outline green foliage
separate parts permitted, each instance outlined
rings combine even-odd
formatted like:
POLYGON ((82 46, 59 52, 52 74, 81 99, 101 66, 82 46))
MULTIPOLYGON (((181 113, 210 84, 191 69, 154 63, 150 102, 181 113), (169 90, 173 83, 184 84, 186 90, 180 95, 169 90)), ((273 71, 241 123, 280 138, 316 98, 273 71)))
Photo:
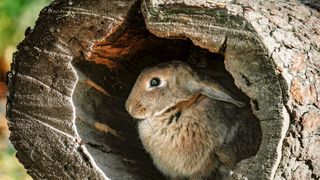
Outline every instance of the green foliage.
POLYGON ((41 9, 48 4, 49 4, 50 0, 0 0, 0 57, 4 54, 4 49, 8 46, 16 46, 23 38, 25 29, 29 26, 33 26, 36 19, 41 9))
POLYGON ((0 179, 5 180, 31 180, 30 176, 28 176, 25 172, 24 168, 22 166, 18 161, 16 158, 14 158, 16 152, 14 148, 10 145, 8 146, 6 146, 0 147, 0 152, 1 150, 0 157, 0 179))

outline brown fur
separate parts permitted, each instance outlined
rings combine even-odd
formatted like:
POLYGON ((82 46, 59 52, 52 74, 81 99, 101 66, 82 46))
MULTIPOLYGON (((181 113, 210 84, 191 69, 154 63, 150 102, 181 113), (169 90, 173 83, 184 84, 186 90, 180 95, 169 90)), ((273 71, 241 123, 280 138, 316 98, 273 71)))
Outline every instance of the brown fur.
POLYGON ((201 80, 197 73, 187 65, 181 62, 171 62, 158 65, 158 66, 144 70, 138 78, 126 102, 126 110, 135 118, 144 120, 138 122, 138 128, 140 137, 145 148, 151 155, 156 166, 166 175, 172 178, 184 178, 197 179, 206 178, 221 171, 229 172, 227 169, 232 169, 236 160, 234 151, 226 148, 232 139, 239 126, 233 121, 225 122, 226 118, 219 106, 231 106, 235 108, 233 104, 238 105, 242 103, 232 98, 218 83, 201 80), (150 81, 154 77, 160 78, 163 84, 159 87, 151 88, 148 86, 150 81), (222 103, 221 100, 224 100, 232 103, 222 103), (214 101, 215 98, 221 101, 214 101))

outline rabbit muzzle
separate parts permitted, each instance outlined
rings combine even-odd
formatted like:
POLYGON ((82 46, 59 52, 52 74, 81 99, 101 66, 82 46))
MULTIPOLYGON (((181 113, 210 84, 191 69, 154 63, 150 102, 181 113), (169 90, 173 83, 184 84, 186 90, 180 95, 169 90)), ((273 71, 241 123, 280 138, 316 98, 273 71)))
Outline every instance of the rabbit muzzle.
POLYGON ((125 106, 128 113, 135 119, 140 120, 148 118, 148 114, 145 107, 138 101, 137 103, 131 104, 133 103, 128 103, 128 101, 127 101, 125 106))

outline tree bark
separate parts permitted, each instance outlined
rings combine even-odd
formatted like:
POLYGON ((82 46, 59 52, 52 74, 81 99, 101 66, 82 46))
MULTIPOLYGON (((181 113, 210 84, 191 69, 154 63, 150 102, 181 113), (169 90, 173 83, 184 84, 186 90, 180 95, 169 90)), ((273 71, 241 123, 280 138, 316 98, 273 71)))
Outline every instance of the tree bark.
POLYGON ((9 75, 7 113, 11 135, 10 139, 18 151, 17 156, 30 175, 37 179, 50 178, 79 179, 164 179, 160 172, 154 167, 150 158, 145 152, 140 142, 135 128, 136 124, 125 111, 124 103, 137 76, 144 67, 175 59, 186 61, 216 78, 242 100, 251 105, 242 111, 242 120, 247 120, 246 127, 253 130, 240 137, 252 150, 250 157, 242 157, 231 175, 236 179, 320 179, 320 146, 319 136, 320 114, 320 14, 318 10, 319 4, 315 1, 257 1, 239 0, 235 1, 215 0, 210 1, 168 0, 114 0, 110 1, 98 0, 56 0, 42 11, 34 29, 26 31, 26 38, 18 47, 9 75))

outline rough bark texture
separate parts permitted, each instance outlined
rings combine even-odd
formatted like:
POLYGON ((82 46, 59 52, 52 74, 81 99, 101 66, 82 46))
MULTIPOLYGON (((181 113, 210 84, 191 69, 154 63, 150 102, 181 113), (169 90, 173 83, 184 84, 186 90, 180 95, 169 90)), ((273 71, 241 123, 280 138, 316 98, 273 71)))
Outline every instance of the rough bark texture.
POLYGON ((103 36, 108 35, 116 28, 122 24, 123 20, 134 1, 93 1, 87 1, 55 1, 42 11, 34 29, 26 31, 26 39, 18 46, 18 50, 15 54, 12 66, 12 71, 9 75, 10 79, 9 86, 10 95, 8 96, 7 115, 11 132, 11 141, 18 151, 17 156, 32 177, 39 179, 59 179, 63 178, 70 179, 106 179, 107 177, 97 166, 81 140, 75 126, 75 111, 71 97, 77 81, 77 77, 71 65, 71 60, 79 54, 81 49, 91 45, 91 42, 103 36))
POLYGON ((155 0, 129 1, 80 0, 76 1, 57 0, 42 11, 34 29, 26 31, 26 38, 18 47, 9 77, 9 91, 7 111, 11 133, 11 140, 18 151, 17 156, 32 177, 39 179, 50 178, 83 179, 87 178, 100 179, 160 179, 164 178, 154 167, 150 158, 144 151, 136 133, 135 124, 124 109, 124 102, 139 72, 145 67, 165 61, 176 59, 187 61, 214 77, 251 105, 244 113, 254 131, 247 134, 255 136, 249 145, 254 146, 261 144, 255 155, 238 163, 232 176, 237 179, 320 179, 320 143, 319 139, 320 109, 320 13, 316 10, 319 3, 312 1, 250 1, 246 0, 228 1, 155 0), (260 143, 260 128, 255 122, 260 122, 262 138, 260 143))

